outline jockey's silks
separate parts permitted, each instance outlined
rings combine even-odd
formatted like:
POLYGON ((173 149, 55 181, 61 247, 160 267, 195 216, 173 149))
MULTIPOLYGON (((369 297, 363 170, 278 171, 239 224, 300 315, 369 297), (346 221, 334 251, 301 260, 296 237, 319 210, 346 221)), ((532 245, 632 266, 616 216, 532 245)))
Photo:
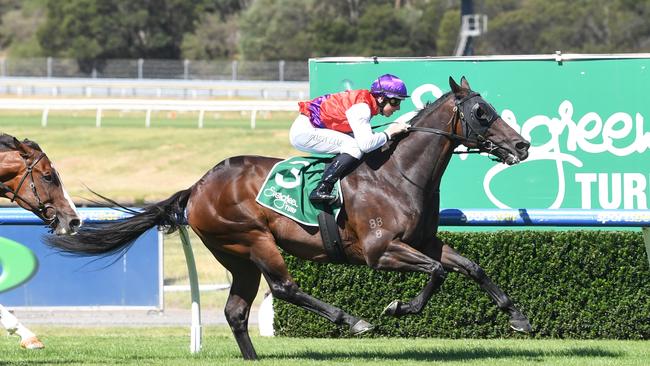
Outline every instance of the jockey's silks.
POLYGON ((353 132, 346 117, 346 112, 352 105, 363 103, 369 106, 371 113, 371 117, 379 114, 379 107, 375 99, 368 90, 351 90, 332 94, 327 94, 316 98, 310 101, 299 102, 300 113, 308 117, 312 125, 319 128, 326 128, 346 133, 353 132))

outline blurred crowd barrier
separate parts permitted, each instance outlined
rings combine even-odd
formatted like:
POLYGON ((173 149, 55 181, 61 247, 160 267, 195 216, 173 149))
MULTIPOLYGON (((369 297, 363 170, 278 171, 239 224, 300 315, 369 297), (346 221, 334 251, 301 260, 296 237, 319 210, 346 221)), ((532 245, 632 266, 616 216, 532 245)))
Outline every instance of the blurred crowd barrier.
POLYGON ((110 60, 89 70, 84 70, 74 59, 38 58, 20 59, 0 58, 0 96, 17 97, 71 97, 134 98, 209 99, 216 98, 290 100, 300 100, 309 98, 308 69, 308 62, 207 61, 173 60, 110 60))
POLYGON ((103 61, 90 65, 82 65, 74 59, 49 58, 0 58, 0 77, 19 77, 104 78, 149 79, 215 80, 291 81, 307 81, 309 77, 307 60, 303 61, 267 61, 191 60, 125 59, 112 59, 103 61))

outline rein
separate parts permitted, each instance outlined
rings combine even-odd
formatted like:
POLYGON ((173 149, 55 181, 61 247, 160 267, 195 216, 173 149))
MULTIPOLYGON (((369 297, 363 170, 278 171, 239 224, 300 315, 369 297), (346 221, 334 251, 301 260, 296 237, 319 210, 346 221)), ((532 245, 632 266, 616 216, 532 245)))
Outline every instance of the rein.
POLYGON ((29 166, 26 159, 24 161, 27 168, 17 187, 12 189, 4 183, 0 181, 0 189, 2 189, 4 194, 8 193, 12 194, 10 201, 15 202, 17 198, 31 208, 29 209, 48 224, 52 224, 56 217, 56 213, 50 219, 47 215, 47 211, 53 206, 43 204, 34 183, 33 172, 33 168, 45 157, 45 153, 41 153, 29 166), (29 185, 30 188, 37 201, 37 205, 33 204, 18 194, 18 193, 29 176, 31 181, 29 185))
MULTIPOLYGON (((453 141, 457 144, 463 144, 466 146, 470 144, 478 146, 476 149, 469 148, 465 151, 454 151, 453 154, 477 154, 483 152, 496 156, 493 151, 497 150, 500 146, 487 139, 480 133, 475 131, 471 123, 467 122, 465 114, 461 110, 465 102, 475 97, 480 97, 480 94, 473 92, 455 103, 452 116, 449 121, 448 125, 455 125, 456 121, 461 121, 463 129, 467 131, 466 135, 474 134, 477 137, 474 139, 459 135, 455 133, 433 128, 414 126, 409 126, 408 131, 416 131, 430 133, 443 136, 453 141)), ((488 127, 499 116, 495 115, 489 122, 488 127)), ((496 159, 490 158, 495 161, 503 161, 497 157, 496 159)), ((475 119, 473 112, 470 117, 475 119)))

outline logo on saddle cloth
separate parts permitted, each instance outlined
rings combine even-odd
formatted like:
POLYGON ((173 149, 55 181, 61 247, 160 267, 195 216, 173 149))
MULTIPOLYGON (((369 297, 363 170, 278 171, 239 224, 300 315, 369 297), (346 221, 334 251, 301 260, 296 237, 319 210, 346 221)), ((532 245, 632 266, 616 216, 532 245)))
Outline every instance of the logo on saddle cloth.
MULTIPOLYGON (((318 227, 318 214, 325 208, 321 205, 314 206, 308 199, 309 194, 317 185, 328 162, 326 158, 314 157, 293 157, 278 163, 272 168, 257 196, 256 200, 259 204, 305 225, 318 227)), ((339 182, 337 182, 332 193, 339 195, 339 202, 331 207, 336 218, 339 214, 343 199, 339 182)))

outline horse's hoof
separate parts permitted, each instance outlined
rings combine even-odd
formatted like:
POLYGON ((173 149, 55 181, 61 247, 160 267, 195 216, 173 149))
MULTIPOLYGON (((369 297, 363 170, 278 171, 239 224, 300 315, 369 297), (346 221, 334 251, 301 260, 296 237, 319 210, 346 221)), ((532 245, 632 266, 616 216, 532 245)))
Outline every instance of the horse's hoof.
POLYGON ((510 327, 514 330, 518 332, 525 333, 531 333, 532 329, 531 325, 529 321, 525 316, 521 315, 520 317, 515 318, 511 318, 510 323, 510 327))
POLYGON ((398 300, 394 300, 384 308, 382 312, 382 315, 389 315, 393 316, 397 313, 400 302, 398 300))
POLYGON ((362 319, 349 328, 352 335, 360 335, 374 329, 374 325, 371 324, 362 319))
POLYGON ((28 350, 43 349, 44 345, 37 337, 33 336, 23 340, 20 343, 21 348, 28 349, 28 350))

